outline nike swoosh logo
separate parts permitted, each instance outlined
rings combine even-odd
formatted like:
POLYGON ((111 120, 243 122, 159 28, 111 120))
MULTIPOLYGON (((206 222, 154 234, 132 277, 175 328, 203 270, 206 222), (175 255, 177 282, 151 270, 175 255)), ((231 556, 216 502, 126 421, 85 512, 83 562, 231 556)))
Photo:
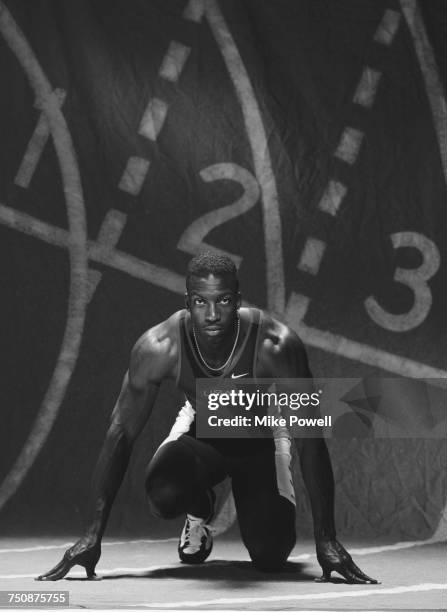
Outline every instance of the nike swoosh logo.
POLYGON ((233 379, 234 379, 246 376, 249 374, 247 373, 239 374, 237 375, 233 373, 231 375, 232 380, 233 379))

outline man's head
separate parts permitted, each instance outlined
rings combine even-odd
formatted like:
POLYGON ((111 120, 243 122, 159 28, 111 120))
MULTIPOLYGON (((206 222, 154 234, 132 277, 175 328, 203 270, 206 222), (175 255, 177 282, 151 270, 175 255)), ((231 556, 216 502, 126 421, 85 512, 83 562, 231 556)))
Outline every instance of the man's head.
POLYGON ((229 257, 207 251, 199 254, 190 261, 187 271, 186 284, 187 291, 185 297, 186 307, 190 312, 195 331, 203 337, 219 339, 225 338, 234 328, 237 318, 237 311, 240 305, 241 297, 239 291, 239 285, 236 266, 229 257))
POLYGON ((236 266, 229 257, 215 253, 211 251, 202 251, 190 260, 187 270, 186 283, 187 294, 190 290, 191 282, 198 278, 206 278, 210 275, 224 277, 234 287, 234 291, 237 293, 239 289, 239 284, 236 266))

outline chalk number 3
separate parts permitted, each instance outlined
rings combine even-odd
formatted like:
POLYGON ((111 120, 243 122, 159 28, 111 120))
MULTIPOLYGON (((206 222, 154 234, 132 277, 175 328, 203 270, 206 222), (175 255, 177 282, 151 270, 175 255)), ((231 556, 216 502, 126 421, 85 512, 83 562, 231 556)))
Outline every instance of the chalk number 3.
POLYGON ((364 302, 366 310, 374 322, 386 329, 396 332, 408 331, 420 325, 426 318, 432 304, 432 294, 427 281, 435 275, 440 265, 440 253, 433 241, 416 232, 400 232, 391 235, 392 244, 395 249, 406 247, 416 248, 421 254, 423 259, 421 266, 412 269, 402 268, 397 268, 394 275, 394 281, 405 285, 413 291, 413 307, 406 313, 394 314, 383 309, 373 296, 369 296, 364 302))

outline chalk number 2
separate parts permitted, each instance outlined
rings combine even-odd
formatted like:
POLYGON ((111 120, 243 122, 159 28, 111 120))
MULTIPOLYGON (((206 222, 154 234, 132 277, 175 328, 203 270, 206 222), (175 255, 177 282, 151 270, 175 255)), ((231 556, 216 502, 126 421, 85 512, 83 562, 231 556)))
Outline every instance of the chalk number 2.
POLYGON ((256 204, 260 196, 260 191, 257 179, 248 171, 235 163, 220 163, 208 167, 200 172, 200 176, 206 183, 224 179, 238 182, 243 187, 243 194, 236 202, 205 214, 197 219, 185 230, 180 239, 177 246, 180 250, 195 255, 200 249, 207 249, 230 256, 235 262, 238 267, 242 261, 241 257, 210 245, 204 241, 205 236, 214 228, 246 212, 256 204))

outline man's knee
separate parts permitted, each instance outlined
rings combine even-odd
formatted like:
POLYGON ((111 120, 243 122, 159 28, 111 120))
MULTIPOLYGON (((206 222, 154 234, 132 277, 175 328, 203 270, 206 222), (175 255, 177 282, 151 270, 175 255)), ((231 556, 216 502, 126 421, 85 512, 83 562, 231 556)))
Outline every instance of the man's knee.
POLYGON ((182 491, 176 485, 169 482, 157 479, 156 481, 146 480, 146 492, 150 507, 153 514, 162 518, 169 519, 174 518, 185 512, 185 505, 182 491))
POLYGON ((256 568, 262 571, 277 571, 283 568, 295 543, 295 537, 293 536, 282 542, 277 541, 271 542, 264 540, 250 546, 248 550, 253 564, 256 568))

